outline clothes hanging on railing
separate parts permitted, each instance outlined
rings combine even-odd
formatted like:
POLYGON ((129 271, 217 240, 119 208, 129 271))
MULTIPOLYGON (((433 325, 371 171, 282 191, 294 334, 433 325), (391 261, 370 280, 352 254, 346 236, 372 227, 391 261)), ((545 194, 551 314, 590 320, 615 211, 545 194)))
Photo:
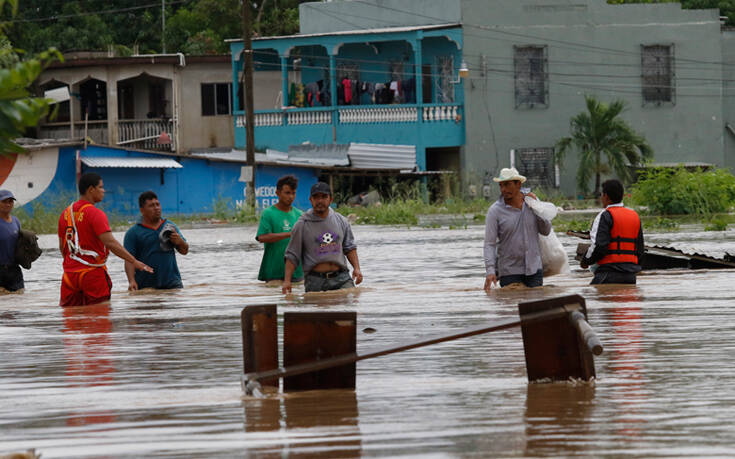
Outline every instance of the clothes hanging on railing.
POLYGON ((317 82, 319 94, 319 99, 322 106, 331 106, 331 95, 330 91, 329 84, 323 80, 318 80, 317 82))
POLYGON ((402 80, 400 86, 403 92, 403 103, 416 103, 416 83, 415 79, 411 78, 411 79, 402 80))
POLYGON ((345 104, 350 104, 352 100, 352 91, 351 80, 346 78, 342 80, 342 84, 344 89, 344 100, 345 104))
MULTIPOLYGON (((395 80, 383 83, 377 83, 343 78, 337 85, 337 105, 352 105, 373 104, 378 105, 416 103, 416 79, 395 80)), ((331 106, 331 96, 328 80, 320 80, 306 84, 291 83, 288 97, 289 105, 299 107, 331 106)))
POLYGON ((305 85, 306 98, 308 106, 312 107, 319 104, 319 88, 317 82, 312 82, 305 85))
POLYGON ((306 98, 304 91, 304 85, 301 83, 291 83, 291 88, 288 92, 288 104, 293 107, 304 107, 306 98))
POLYGON ((400 103, 400 99, 399 82, 394 80, 390 82, 389 86, 390 90, 393 94, 393 101, 396 103, 400 103))

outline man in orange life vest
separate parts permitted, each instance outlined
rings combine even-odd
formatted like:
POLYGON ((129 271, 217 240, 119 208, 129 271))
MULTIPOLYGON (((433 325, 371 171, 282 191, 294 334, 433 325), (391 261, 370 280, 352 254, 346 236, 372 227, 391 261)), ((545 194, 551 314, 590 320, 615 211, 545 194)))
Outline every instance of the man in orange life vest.
POLYGON ((641 271, 640 260, 644 252, 644 241, 640 218, 634 210, 624 207, 622 201, 624 191, 622 183, 618 180, 612 179, 603 183, 601 200, 605 208, 595 219, 590 232, 591 240, 591 245, 580 263, 581 268, 593 267, 595 274, 591 284, 636 284, 636 274, 641 271))
POLYGON ((62 280, 60 306, 76 306, 99 303, 109 299, 112 284, 105 265, 109 252, 113 253, 124 260, 132 263, 136 270, 142 270, 153 273, 152 268, 137 260, 113 237, 106 214, 94 206, 104 198, 105 191, 101 177, 95 173, 84 173, 79 180, 80 199, 67 207, 60 217, 58 227, 59 246, 62 253, 64 274, 62 280))

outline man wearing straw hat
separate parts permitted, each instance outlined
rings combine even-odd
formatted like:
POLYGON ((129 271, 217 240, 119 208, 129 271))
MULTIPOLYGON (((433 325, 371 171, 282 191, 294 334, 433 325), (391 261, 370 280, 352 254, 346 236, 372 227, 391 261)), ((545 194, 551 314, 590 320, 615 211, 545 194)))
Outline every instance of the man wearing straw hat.
MULTIPOLYGON (((498 177, 492 179, 499 184, 501 196, 489 209, 486 217, 484 251, 486 274, 484 289, 489 290, 491 286, 499 282, 501 287, 513 284, 520 283, 528 287, 537 287, 543 285, 542 264, 538 236, 550 234, 551 222, 532 211, 524 202, 525 195, 521 191, 521 184, 527 180, 514 168, 503 168, 498 177)), ((528 196, 536 197, 530 192, 528 196)))

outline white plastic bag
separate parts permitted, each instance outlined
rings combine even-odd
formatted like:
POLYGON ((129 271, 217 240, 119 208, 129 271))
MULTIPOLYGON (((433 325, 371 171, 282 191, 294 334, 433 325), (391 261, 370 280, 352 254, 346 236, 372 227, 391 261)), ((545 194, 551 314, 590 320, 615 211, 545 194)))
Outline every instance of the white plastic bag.
MULTIPOLYGON (((539 244, 541 255, 543 270, 543 276, 548 277, 558 274, 570 272, 567 254, 552 228, 548 236, 539 235, 539 244)), ((525 199, 526 204, 538 215, 550 221, 555 218, 559 210, 553 203, 541 201, 527 196, 525 199)))

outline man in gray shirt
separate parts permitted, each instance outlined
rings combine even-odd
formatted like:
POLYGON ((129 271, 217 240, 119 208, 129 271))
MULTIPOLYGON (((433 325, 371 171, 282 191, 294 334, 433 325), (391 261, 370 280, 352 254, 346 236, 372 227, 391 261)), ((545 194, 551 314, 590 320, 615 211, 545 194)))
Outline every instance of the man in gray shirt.
MULTIPOLYGON (((486 272, 484 289, 488 290, 499 281, 501 287, 516 283, 521 283, 528 287, 537 287, 543 285, 542 266, 538 235, 549 235, 551 228, 551 222, 535 214, 525 203, 525 197, 521 190, 521 184, 527 179, 514 168, 504 168, 494 181, 499 183, 501 197, 489 208, 486 218, 484 249, 484 257, 486 272)), ((527 194, 535 199, 533 193, 527 194)))
POLYGON ((302 214, 293 227, 290 241, 285 252, 285 273, 282 289, 283 294, 291 293, 291 281, 294 270, 303 262, 305 292, 322 291, 349 288, 361 283, 363 278, 360 268, 356 246, 350 225, 346 218, 331 209, 332 195, 330 186, 323 182, 318 182, 310 189, 310 201, 313 208, 302 214), (347 265, 347 261, 352 265, 353 271, 351 277, 347 265))

